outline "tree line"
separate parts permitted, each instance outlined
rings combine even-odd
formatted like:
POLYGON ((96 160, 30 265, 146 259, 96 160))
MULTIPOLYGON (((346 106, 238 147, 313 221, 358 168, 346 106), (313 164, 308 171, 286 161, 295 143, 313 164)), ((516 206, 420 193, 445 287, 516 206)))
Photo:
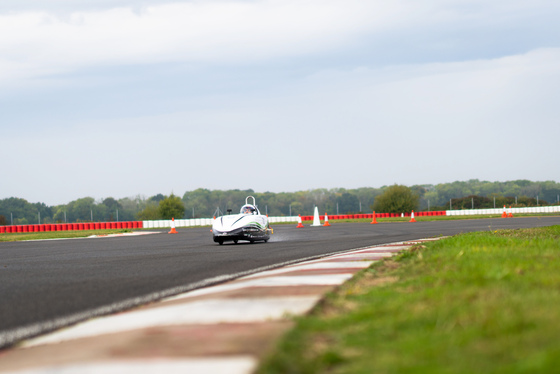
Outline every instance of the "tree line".
POLYGON ((201 188, 186 192, 181 196, 158 194, 147 198, 140 196, 117 199, 110 197, 98 200, 91 197, 85 197, 58 206, 48 206, 43 203, 31 203, 22 198, 12 197, 0 200, 0 225, 12 224, 34 224, 38 223, 123 221, 179 218, 201 218, 224 214, 229 210, 237 214, 248 195, 254 196, 261 212, 272 216, 311 215, 316 205, 322 213, 337 214, 368 213, 375 209, 379 212, 390 212, 399 213, 403 209, 413 209, 417 211, 500 207, 504 205, 511 206, 529 206, 558 204, 560 200, 560 183, 552 181, 534 182, 527 180, 519 180, 503 182, 493 182, 472 180, 430 185, 368 187, 353 189, 336 188, 332 189, 317 189, 293 192, 256 192, 252 190, 211 190, 201 188), (406 196, 407 205, 395 204, 395 199, 403 199, 403 192, 406 196), (375 204, 379 197, 379 204, 375 204))

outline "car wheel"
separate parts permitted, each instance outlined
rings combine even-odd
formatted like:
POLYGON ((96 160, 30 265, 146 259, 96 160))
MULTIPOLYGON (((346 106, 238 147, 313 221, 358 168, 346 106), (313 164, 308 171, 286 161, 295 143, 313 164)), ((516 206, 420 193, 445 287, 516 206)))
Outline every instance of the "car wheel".
POLYGON ((236 244, 238 243, 238 240, 236 239, 232 241, 236 244))

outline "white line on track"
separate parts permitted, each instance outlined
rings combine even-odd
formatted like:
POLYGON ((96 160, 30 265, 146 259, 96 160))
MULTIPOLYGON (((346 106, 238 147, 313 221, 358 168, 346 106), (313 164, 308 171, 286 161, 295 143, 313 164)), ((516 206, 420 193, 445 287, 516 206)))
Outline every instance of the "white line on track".
POLYGON ((50 241, 71 240, 79 240, 97 238, 104 238, 125 237, 138 236, 156 234, 160 234, 163 232, 155 232, 141 231, 143 232, 136 231, 138 232, 126 233, 111 234, 103 235, 92 235, 84 237, 62 238, 39 239, 23 240, 21 241, 24 242, 50 241))
POLYGON ((256 358, 249 356, 234 356, 225 358, 219 358, 163 359, 144 360, 124 361, 113 361, 83 364, 69 365, 63 365, 45 368, 41 368, 17 371, 17 374, 72 374, 76 373, 85 374, 121 374, 126 373, 143 374, 164 373, 168 374, 201 373, 224 374, 243 374, 253 372, 257 364, 256 358))
POLYGON ((351 278, 353 274, 332 274, 330 275, 323 275, 285 276, 269 277, 261 279, 251 279, 247 281, 242 281, 221 285, 217 285, 213 287, 200 289, 165 299, 164 301, 173 301, 200 296, 204 296, 222 292, 231 291, 241 289, 248 287, 269 287, 292 286, 320 286, 337 285, 351 278))
POLYGON ((65 341, 147 328, 188 324, 244 323, 261 322, 282 318, 282 316, 291 314, 296 315, 305 313, 313 307, 319 299, 319 296, 292 296, 288 297, 260 298, 257 302, 255 298, 246 299, 217 299, 201 300, 179 305, 163 306, 153 309, 140 310, 91 320, 69 328, 28 341, 21 346, 30 347, 45 344, 59 343, 65 341))

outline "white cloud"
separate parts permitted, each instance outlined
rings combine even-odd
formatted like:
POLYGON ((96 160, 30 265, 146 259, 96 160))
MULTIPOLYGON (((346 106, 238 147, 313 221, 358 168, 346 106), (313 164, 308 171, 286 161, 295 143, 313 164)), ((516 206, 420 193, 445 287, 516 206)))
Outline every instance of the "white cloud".
POLYGON ((73 127, 54 131, 46 127, 41 134, 23 133, 16 138, 7 139, 2 148, 8 155, 20 155, 23 149, 29 158, 23 174, 20 163, 6 163, 4 173, 8 181, 18 180, 17 184, 7 183, 0 189, 5 193, 43 201, 50 195, 61 194, 57 202, 89 195, 97 198, 105 196, 121 197, 142 194, 169 193, 171 189, 178 193, 197 188, 253 188, 259 191, 273 190, 277 192, 315 188, 378 186, 395 183, 407 184, 434 183, 473 178, 492 180, 530 179, 547 180, 555 178, 556 162, 560 155, 558 146, 560 109, 554 101, 560 94, 560 48, 536 50, 526 54, 488 60, 440 64, 404 65, 390 68, 325 71, 296 84, 288 84, 284 90, 264 94, 227 96, 222 105, 211 106, 210 99, 200 107, 170 114, 108 120, 82 120, 73 127), (35 191, 36 181, 49 179, 54 164, 58 174, 71 176, 53 180, 41 191, 35 191), (76 169, 87 171, 78 178, 73 177, 76 169), (244 165, 259 174, 245 173, 244 165))
POLYGON ((105 2, 117 6, 104 9, 65 11, 42 8, 0 13, 0 80, 43 76, 86 68, 118 65, 169 62, 228 64, 264 62, 273 59, 287 59, 346 48, 368 48, 365 39, 373 39, 380 43, 407 35, 404 39, 414 40, 420 33, 435 33, 437 37, 418 41, 419 45, 428 48, 445 48, 445 44, 454 44, 445 34, 468 33, 475 28, 511 25, 528 14, 541 14, 549 7, 553 13, 558 7, 553 2, 542 0, 538 3, 526 0, 508 1, 452 1, 434 0, 422 1, 402 0, 387 2, 359 0, 294 0, 220 1, 159 2, 146 2, 140 7, 128 6, 119 2, 105 2))
POLYGON ((13 13, 0 15, 0 77, 13 76, 14 70, 25 71, 31 75, 98 65, 149 63, 171 61, 228 63, 252 61, 303 54, 338 46, 346 42, 368 24, 382 21, 385 15, 394 10, 386 7, 373 7, 366 2, 354 0, 342 2, 332 1, 287 1, 269 0, 257 2, 218 2, 214 1, 202 2, 174 3, 144 7, 138 13, 131 8, 117 8, 100 11, 84 11, 63 15, 45 11, 13 13))
MULTIPOLYGON (((457 115, 467 111, 470 117, 481 111, 507 114, 515 111, 523 101, 529 100, 532 105, 548 102, 547 98, 555 96, 560 78, 560 48, 537 49, 522 55, 516 55, 493 59, 445 63, 435 63, 402 65, 373 69, 364 67, 347 71, 333 70, 320 72, 309 77, 307 82, 315 91, 330 95, 339 92, 338 97, 332 100, 347 108, 365 108, 365 99, 369 100, 369 107, 377 109, 370 114, 385 113, 393 118, 409 113, 414 115, 443 116, 457 115), (364 100, 355 100, 360 96, 364 100)), ((555 106, 548 109, 556 111, 555 106)))
POLYGON ((494 180, 555 178, 560 111, 555 99, 560 95, 560 49, 553 33, 545 33, 560 6, 551 1, 372 1, 296 0, 163 2, 150 0, 133 7, 126 0, 104 1, 110 8, 95 6, 72 10, 70 1, 62 0, 65 11, 27 7, 17 12, 0 13, 0 99, 3 103, 1 149, 11 157, 0 179, 0 190, 6 196, 20 196, 34 201, 63 202, 88 195, 97 197, 176 192, 197 188, 249 188, 278 191, 323 187, 351 187, 442 182, 473 178, 494 180), (259 170, 259 177, 246 181, 237 169, 221 165, 232 154, 246 155, 240 145, 253 140, 252 168, 259 170), (521 26, 535 31, 536 39, 522 44, 528 33, 509 31, 521 26), (376 64, 377 56, 402 53, 403 58, 376 64), (488 55, 475 49, 492 39, 488 55), (444 55, 431 52, 448 48, 461 53, 444 55), (504 53, 501 45, 514 45, 514 52, 504 53), (40 90, 26 88, 39 82, 46 87, 40 90))

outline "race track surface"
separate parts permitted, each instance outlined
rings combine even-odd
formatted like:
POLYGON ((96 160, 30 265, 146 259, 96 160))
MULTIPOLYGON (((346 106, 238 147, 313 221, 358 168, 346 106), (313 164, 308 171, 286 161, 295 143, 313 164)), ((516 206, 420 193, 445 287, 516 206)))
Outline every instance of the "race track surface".
POLYGON ((387 243, 475 231, 547 226, 560 224, 560 217, 527 217, 529 218, 490 219, 404 223, 384 223, 373 225, 366 223, 332 223, 331 227, 309 227, 297 230, 294 225, 276 225, 270 243, 247 243, 218 245, 212 242, 209 228, 178 229, 179 234, 171 235, 165 233, 132 237, 127 237, 0 243, 0 347, 11 344, 18 340, 93 316, 121 310, 184 291, 216 283, 263 269, 346 250, 387 243))

